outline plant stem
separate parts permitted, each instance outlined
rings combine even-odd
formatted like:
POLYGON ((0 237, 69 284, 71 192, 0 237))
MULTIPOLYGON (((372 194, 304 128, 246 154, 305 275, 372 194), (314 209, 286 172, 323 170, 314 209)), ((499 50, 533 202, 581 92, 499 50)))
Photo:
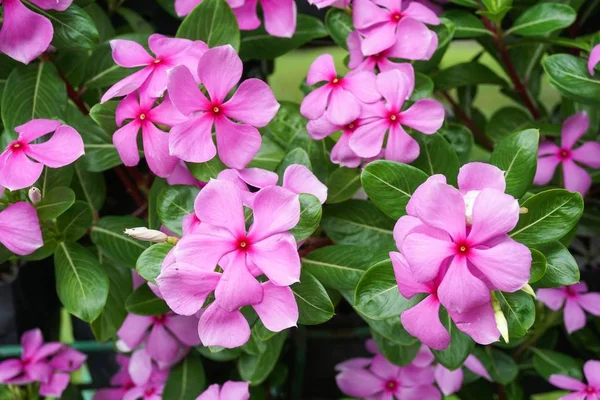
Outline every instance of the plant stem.
POLYGON ((494 149, 493 144, 487 136, 479 129, 475 123, 460 107, 447 91, 441 91, 442 96, 449 102, 453 109, 455 114, 462 119, 465 124, 472 132, 482 146, 491 152, 494 149))

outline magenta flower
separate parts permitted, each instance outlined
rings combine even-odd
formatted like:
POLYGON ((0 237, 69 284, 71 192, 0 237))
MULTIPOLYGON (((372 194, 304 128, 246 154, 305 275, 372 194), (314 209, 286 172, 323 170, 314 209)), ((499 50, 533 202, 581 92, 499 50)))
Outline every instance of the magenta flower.
MULTIPOLYGON (((389 60, 391 58, 407 58, 397 56, 394 51, 394 47, 385 50, 379 53, 369 56, 365 56, 362 51, 361 46, 362 39, 357 31, 353 31, 347 38, 347 44, 350 58, 349 60, 348 67, 354 70, 363 70, 371 72, 375 72, 375 67, 381 72, 385 72, 394 69, 398 69, 410 76, 414 76, 414 69, 410 63, 396 63, 389 60)), ((412 89, 408 91, 412 93, 412 89)), ((427 58, 430 58, 430 54, 427 58)))
POLYGON ((119 104, 116 110, 116 121, 118 126, 123 126, 113 135, 113 142, 121 158, 126 166, 134 166, 138 164, 140 159, 137 138, 140 128, 141 128, 145 156, 151 171, 159 177, 168 177, 174 170, 179 162, 179 159, 169 154, 169 134, 157 128, 155 124, 160 124, 168 126, 172 126, 187 120, 187 118, 178 112, 166 95, 161 104, 155 107, 155 98, 148 96, 146 92, 133 92, 125 97, 119 104), (132 120, 123 127, 124 120, 132 120))
POLYGON ((426 54, 429 54, 429 58, 437 46, 437 35, 428 29, 425 24, 438 25, 440 21, 436 14, 425 6, 417 2, 412 1, 404 8, 401 0, 355 0, 353 4, 353 24, 364 38, 362 42, 362 50, 364 55, 373 55, 379 53, 396 45, 397 47, 394 52, 398 58, 417 59, 425 59, 426 54))
MULTIPOLYGON (((0 29, 0 52, 22 63, 27 64, 39 56, 48 49, 54 33, 53 27, 49 19, 40 15, 35 13, 22 4, 21 0, 0 0, 0 4, 4 4, 3 11, 4 16, 2 25, 0 29)), ((71 4, 73 0, 57 0, 53 1, 43 0, 29 0, 35 5, 45 10, 65 11, 71 4)))
POLYGON ((394 69, 377 75, 376 82, 376 88, 385 100, 369 107, 365 107, 361 116, 366 122, 356 130, 349 140, 350 148, 358 155, 364 158, 376 157, 381 151, 386 134, 389 130, 385 152, 385 159, 407 163, 412 162, 419 156, 420 150, 417 141, 407 134, 402 126, 407 126, 425 134, 433 134, 442 126, 444 118, 444 108, 439 102, 430 99, 420 100, 404 111, 401 110, 405 100, 409 97, 414 86, 414 77, 403 74, 400 70, 394 69))
POLYGON ((349 141, 356 129, 366 123, 360 118, 346 125, 339 125, 333 124, 328 120, 326 116, 323 116, 316 120, 311 120, 307 125, 308 134, 315 140, 320 140, 325 138, 336 132, 341 131, 342 134, 331 150, 331 161, 344 167, 353 168, 359 167, 364 160, 353 152, 349 145, 349 141))
POLYGON ((198 68, 198 76, 210 96, 210 100, 199 90, 189 70, 184 67, 177 67, 169 72, 169 94, 174 105, 184 115, 191 116, 191 120, 172 127, 170 135, 170 154, 189 162, 206 162, 217 154, 212 138, 213 123, 216 128, 216 138, 220 159, 231 168, 242 169, 250 162, 261 146, 261 136, 257 129, 266 126, 276 114, 279 106, 269 86, 261 80, 251 78, 241 83, 237 91, 229 100, 225 101, 227 95, 240 80, 242 73, 242 62, 232 47, 228 45, 208 50, 201 59, 198 68), (236 124, 232 119, 242 122, 236 124))
POLYGON ((574 149, 576 142, 581 139, 589 127, 590 123, 587 114, 580 112, 566 119, 562 127, 560 147, 550 141, 546 141, 540 144, 538 155, 538 162, 536 174, 534 180, 535 185, 544 185, 550 182, 558 165, 562 163, 562 170, 564 186, 567 190, 579 192, 583 195, 588 191, 592 183, 589 173, 581 167, 577 163, 593 168, 600 168, 600 143, 593 141, 589 141, 574 149))
POLYGON ((134 349, 144 343, 147 354, 158 363, 168 366, 173 365, 184 357, 192 346, 196 346, 200 343, 196 330, 198 321, 196 317, 181 316, 171 313, 161 315, 147 316, 129 314, 117 334, 129 349, 134 349))
POLYGON ((569 334, 585 327, 586 321, 585 311, 595 316, 600 316, 600 293, 586 293, 588 289, 587 285, 582 282, 577 284, 554 289, 539 289, 537 292, 537 299, 552 310, 557 311, 564 307, 564 321, 566 329, 569 334))
POLYGON ((590 53, 590 54, 588 62, 588 70, 590 74, 590 75, 594 75, 596 65, 600 62, 600 44, 599 44, 594 47, 590 53))
MULTIPOLYGON (((175 0, 174 5, 176 13, 179 17, 183 17, 189 14, 196 6, 200 4, 204 0, 175 0)), ((226 1, 232 9, 238 7, 242 6, 246 0, 226 0, 226 1)))
POLYGON ((196 400, 248 400, 250 396, 249 389, 249 382, 241 382, 227 381, 221 387, 217 384, 210 385, 207 390, 202 393, 196 400))
POLYGON ((19 135, 17 139, 11 142, 0 156, 0 184, 10 190, 18 190, 33 185, 40 177, 44 167, 57 168, 65 166, 72 163, 84 154, 84 146, 82 138, 76 130, 67 125, 63 125, 58 121, 43 119, 34 119, 14 129, 19 135), (32 143, 37 140, 53 132, 50 139, 42 143, 32 143))
POLYGON ((327 83, 309 93, 304 99, 301 105, 300 111, 302 115, 311 120, 318 119, 325 114, 331 123, 338 125, 346 125, 357 119, 361 113, 361 103, 374 103, 382 97, 375 89, 375 74, 365 71, 351 72, 343 78, 337 75, 332 55, 327 54, 319 56, 312 64, 307 75, 307 84, 312 85, 322 82, 327 83))
POLYGON ((183 185, 194 186, 200 188, 205 187, 205 182, 202 182, 195 178, 189 170, 183 161, 178 161, 173 171, 166 179, 168 184, 172 186, 175 185, 183 185))
MULTIPOLYGON (((446 369, 443 365, 439 364, 435 366, 435 379, 440 389, 445 396, 449 396, 459 391, 462 386, 464 377, 463 370, 462 368, 458 368, 454 371, 446 369)), ((475 374, 478 375, 491 382, 492 379, 480 360, 472 354, 467 357, 464 363, 464 367, 465 367, 475 374)))
POLYGON ((24 202, 19 202, 9 206, 0 212, 0 244, 4 245, 8 250, 17 255, 28 255, 32 253, 43 246, 42 234, 38 217, 36 210, 31 204, 24 202))
POLYGON ((324 8, 329 6, 337 8, 345 8, 349 5, 350 1, 351 0, 308 0, 308 3, 315 6, 320 9, 324 8))
POLYGON ((588 383, 586 384, 571 377, 563 375, 551 375, 549 381, 553 385, 562 389, 574 391, 569 395, 561 397, 560 400, 597 400, 600 396, 600 361, 590 360, 585 363, 584 368, 584 374, 588 383))
POLYGON ((120 66, 126 68, 145 67, 123 79, 108 89, 101 99, 101 104, 113 98, 127 95, 139 89, 144 92, 150 97, 157 98, 162 96, 167 87, 167 70, 177 66, 184 66, 195 73, 200 58, 208 48, 204 42, 175 38, 169 38, 159 34, 154 34, 149 37, 148 44, 155 56, 151 56, 141 45, 134 41, 117 39, 110 42, 114 61, 120 66))

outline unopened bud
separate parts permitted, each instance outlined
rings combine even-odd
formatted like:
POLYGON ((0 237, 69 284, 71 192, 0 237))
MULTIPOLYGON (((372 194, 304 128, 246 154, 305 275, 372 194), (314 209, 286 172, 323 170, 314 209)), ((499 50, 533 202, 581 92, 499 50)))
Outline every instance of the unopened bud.
POLYGON ((164 233, 160 231, 156 230, 149 229, 144 227, 139 227, 135 228, 127 229, 123 232, 127 235, 138 240, 156 243, 162 243, 167 242, 168 236, 164 233))
POLYGON ((519 214, 527 214, 528 212, 528 208, 526 207, 520 207, 519 210, 519 214))
POLYGON ((31 187, 28 193, 28 196, 30 200, 33 204, 38 204, 42 199, 42 194, 40 190, 36 187, 31 187))
POLYGON ((473 209, 474 204, 477 197, 480 193, 480 191, 476 190, 475 190, 467 192, 464 196, 463 199, 465 203, 465 212, 467 225, 470 226, 472 225, 473 209))
POLYGON ((536 295, 535 292, 532 287, 528 284, 525 284, 520 290, 530 295, 535 299, 536 299, 536 295))
POLYGON ((494 313, 494 316, 497 327, 502 337, 506 343, 509 343, 509 339, 508 324, 506 318, 501 309, 501 305, 493 291, 491 294, 491 302, 494 313))

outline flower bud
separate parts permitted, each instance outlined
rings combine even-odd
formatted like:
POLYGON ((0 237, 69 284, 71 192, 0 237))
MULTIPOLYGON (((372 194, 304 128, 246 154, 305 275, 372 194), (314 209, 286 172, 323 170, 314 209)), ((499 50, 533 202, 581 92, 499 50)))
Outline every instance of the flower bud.
POLYGON ((34 205, 39 203, 42 199, 42 194, 40 190, 36 187, 31 187, 28 193, 28 196, 30 200, 34 205))
POLYGON ((168 236, 164 233, 160 231, 156 230, 149 229, 144 227, 138 227, 136 228, 126 229, 124 232, 125 234, 130 236, 133 238, 143 241, 151 242, 156 243, 163 243, 168 240, 168 236))
POLYGON ((509 343, 509 339, 508 324, 506 318, 501 309, 501 305, 493 291, 491 294, 491 304, 494 312, 494 316, 497 327, 502 337, 506 343, 509 343))
POLYGON ((535 299, 536 299, 536 295, 535 292, 532 287, 528 284, 525 284, 520 290, 530 295, 535 299))
POLYGON ((480 193, 480 191, 476 190, 475 190, 467 192, 464 196, 463 199, 465 203, 465 209, 466 221, 468 226, 471 226, 473 221, 472 222, 473 208, 474 204, 477 197, 480 193))

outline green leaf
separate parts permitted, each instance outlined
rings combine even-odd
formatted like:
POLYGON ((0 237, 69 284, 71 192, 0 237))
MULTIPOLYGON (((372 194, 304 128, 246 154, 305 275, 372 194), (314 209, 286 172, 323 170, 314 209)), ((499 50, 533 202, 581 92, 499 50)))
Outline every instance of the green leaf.
POLYGON ((582 379, 581 368, 580 364, 574 359, 568 355, 545 349, 533 348, 533 365, 537 373, 545 379, 548 380, 550 376, 554 374, 561 375, 565 375, 580 380, 582 379))
POLYGON ((167 255, 173 248, 172 244, 164 243, 157 243, 149 247, 141 254, 136 263, 136 269, 139 275, 148 281, 154 283, 161 271, 161 267, 164 260, 167 255))
POLYGON ((148 196, 148 229, 160 229, 161 223, 158 217, 158 197, 163 189, 167 187, 168 185, 165 179, 156 177, 150 189, 148 196))
POLYGON ((311 194, 302 193, 299 195, 300 205, 300 219, 298 223, 290 232, 295 238, 297 242, 300 242, 312 235, 319 226, 322 214, 322 208, 319 199, 311 194))
POLYGON ((442 174, 446 176, 451 184, 456 182, 456 178, 459 170, 459 161, 456 153, 446 139, 440 134, 432 135, 416 135, 416 139, 420 146, 420 156, 411 164, 422 170, 429 175, 442 174))
POLYGON ((274 171, 284 158, 285 154, 284 150, 270 139, 267 137, 263 136, 261 146, 258 152, 251 162, 248 164, 247 168, 262 168, 270 171, 274 171))
POLYGON ((67 95, 65 86, 53 64, 46 61, 25 66, 19 66, 14 68, 8 78, 3 93, 1 107, 2 123, 7 131, 13 131, 15 127, 34 119, 46 118, 51 119, 62 118, 67 104, 67 95))
POLYGON ((374 250, 395 250, 395 243, 393 237, 393 230, 395 222, 378 209, 373 203, 363 200, 349 200, 339 204, 328 206, 324 209, 324 215, 322 221, 322 226, 328 237, 338 244, 344 244, 368 247, 374 250))
POLYGON ((100 341, 106 341, 113 338, 118 330, 122 325, 127 315, 125 307, 125 302, 127 298, 133 291, 132 275, 128 269, 114 266, 107 264, 102 265, 108 276, 109 282, 109 290, 106 305, 99 317, 92 322, 91 327, 95 338, 100 341))
POLYGON ((497 142, 505 138, 513 133, 521 130, 531 122, 531 118, 527 112, 520 108, 512 107, 504 107, 495 113, 486 124, 485 131, 488 137, 497 142))
POLYGON ((198 188, 190 186, 177 185, 167 187, 162 190, 158 197, 157 203, 158 207, 158 216, 162 224, 170 231, 178 235, 182 236, 182 220, 185 215, 194 212, 194 201, 199 192, 198 188))
POLYGON ((98 317, 106 304, 109 291, 109 282, 106 272, 94 255, 77 243, 60 243, 56 249, 54 256, 57 294, 64 307, 72 314, 84 321, 90 323, 98 317))
POLYGON ((474 341, 467 335, 463 332, 459 330, 449 317, 445 314, 445 319, 442 320, 446 328, 450 334, 451 340, 450 344, 446 349, 441 351, 432 349, 433 354, 438 362, 450 370, 454 370, 460 367, 475 347, 474 341))
POLYGON ((460 10, 452 10, 444 12, 443 17, 444 17, 450 20, 454 23, 456 29, 454 35, 455 38, 473 38, 485 35, 493 35, 483 24, 479 18, 472 14, 472 13, 460 10))
POLYGON ((511 8, 512 4, 512 0, 482 0, 484 7, 485 5, 486 10, 479 11, 476 13, 483 15, 491 21, 499 23, 503 19, 506 14, 511 8))
POLYGON ((353 290, 360 279, 370 264, 373 255, 368 249, 354 246, 342 245, 335 245, 318 249, 310 253, 302 259, 302 267, 316 277, 321 283, 327 287, 338 290, 353 290))
POLYGON ((443 57, 448 49, 455 32, 455 26, 453 22, 446 18, 440 18, 440 24, 436 26, 432 26, 431 29, 438 37, 438 46, 434 54, 429 60, 423 61, 414 61, 413 64, 415 71, 428 74, 437 69, 443 57))
POLYGON ((356 168, 352 169, 348 168, 339 168, 332 173, 329 179, 328 188, 328 197, 326 203, 331 204, 339 203, 348 200, 357 192, 361 185, 360 178, 360 169, 356 168))
POLYGON ((266 343, 266 350, 258 355, 243 355, 238 359, 237 368, 242 380, 247 381, 253 386, 259 385, 266 380, 274 368, 283 347, 286 337, 286 333, 282 332, 274 336, 266 343))
POLYGON ((532 296, 524 292, 520 291, 512 293, 505 293, 497 291, 495 294, 500 303, 503 313, 507 320, 510 340, 516 339, 525 336, 535 321, 535 306, 532 296))
MULTIPOLYGON (((99 42, 103 43, 116 36, 115 30, 106 11, 99 5, 93 1, 84 0, 80 3, 90 3, 88 4, 79 4, 80 2, 75 2, 78 6, 83 7, 86 12, 91 18, 93 20, 99 35, 99 42)), ((82 67, 86 67, 85 65, 82 67)))
POLYGON ((253 59, 258 60, 270 60, 274 59, 300 47, 314 39, 325 37, 328 34, 322 22, 317 18, 303 14, 298 14, 297 19, 296 30, 291 38, 283 38, 273 36, 266 32, 265 28, 262 26, 255 30, 242 32, 241 47, 239 54, 242 60, 245 61, 253 59))
POLYGON ((223 362, 232 361, 239 358, 242 353, 242 349, 240 347, 232 349, 223 348, 216 352, 211 351, 213 348, 203 347, 198 347, 197 349, 202 356, 210 360, 219 362, 223 362))
POLYGON ((222 45, 230 44, 237 51, 240 47, 240 33, 235 15, 225 0, 205 0, 195 8, 186 17, 179 27, 176 37, 194 40, 202 40, 211 48, 222 45))
POLYGON ((382 336, 375 331, 370 331, 378 349, 385 358, 392 363, 399 366, 407 366, 414 360, 421 346, 421 342, 416 342, 412 344, 406 345, 390 340, 382 336))
POLYGON ((577 57, 567 54, 555 54, 542 59, 542 64, 545 71, 548 76, 550 84, 562 95, 578 102, 587 103, 600 103, 600 75, 590 76, 587 67, 586 61, 577 57))
POLYGON ((411 307, 415 303, 402 296, 399 292, 391 260, 387 259, 371 265, 363 275, 356 286, 354 306, 360 313, 372 319, 379 320, 387 319, 396 316, 411 307))
POLYGON ((280 177, 280 185, 282 182, 283 176, 286 170, 290 165, 297 164, 305 166, 312 171, 312 167, 309 156, 305 150, 299 147, 297 147, 287 153, 277 168, 277 172, 280 177))
POLYGON ((85 167, 85 160, 78 160, 74 165, 75 179, 72 187, 75 192, 77 199, 85 201, 93 211, 93 215, 97 216, 104 203, 106 196, 106 183, 103 174, 90 172, 85 167))
POLYGON ((216 179, 219 173, 228 168, 221 161, 218 157, 214 157, 214 158, 206 162, 202 163, 186 163, 189 170, 195 178, 203 182, 207 182, 211 179, 216 179))
POLYGON ((495 148, 490 158, 490 163, 498 167, 504 172, 506 183, 506 193, 510 194, 516 198, 521 197, 532 184, 537 166, 537 153, 539 137, 539 131, 535 129, 528 129, 511 135, 500 141, 495 148))
POLYGON ((64 213, 57 218, 57 226, 64 240, 68 242, 75 242, 85 235, 93 223, 93 212, 88 203, 81 201, 75 201, 75 203, 64 213))
POLYGON ((519 15, 510 29, 505 32, 506 35, 514 34, 522 36, 543 36, 557 30, 565 28, 571 25, 575 20, 577 16, 576 12, 568 5, 564 4, 544 2, 529 8, 519 15))
POLYGON ((488 67, 475 61, 457 64, 433 74, 432 77, 437 91, 446 90, 454 88, 484 84, 506 86, 506 81, 500 77, 488 67))
POLYGON ((334 307, 323 285, 311 274, 307 270, 303 270, 300 278, 300 282, 293 284, 291 287, 297 302, 299 311, 299 316, 298 323, 304 325, 314 325, 321 324, 331 319, 334 314, 334 307))
POLYGON ((152 316, 153 315, 160 315, 170 311, 170 309, 164 300, 157 297, 147 285, 142 285, 127 297, 125 304, 125 307, 128 312, 140 315, 152 316))
POLYGON ((197 398, 207 387, 207 381, 202 361, 199 355, 192 350, 184 360, 175 366, 171 371, 162 394, 164 398, 175 400, 192 400, 197 398))
POLYGON ((99 42, 99 34, 94 22, 88 14, 77 5, 72 5, 64 11, 44 10, 28 2, 29 5, 38 13, 48 18, 52 23, 54 30, 52 45, 60 50, 75 51, 79 51, 92 50, 99 42))
POLYGON ((118 101, 110 101, 103 104, 96 104, 90 111, 90 117, 98 126, 91 124, 86 125, 85 129, 80 132, 84 141, 84 145, 86 152, 84 159, 88 171, 97 172, 101 172, 122 164, 122 161, 113 143, 112 138, 114 132, 118 129, 115 122, 115 114, 118 101))
POLYGON ((50 191, 51 188, 60 187, 67 187, 71 184, 74 173, 74 169, 71 165, 58 168, 54 168, 44 167, 42 174, 38 180, 33 186, 37 187, 42 193, 42 195, 50 191))
POLYGON ((54 219, 61 215, 72 206, 75 201, 75 193, 70 189, 66 187, 55 187, 46 193, 42 193, 43 197, 41 201, 35 206, 38 213, 38 217, 42 220, 54 219))
POLYGON ((482 348, 476 348, 474 353, 478 359, 482 362, 484 366, 494 381, 499 383, 505 385, 513 381, 518 376, 518 367, 512 357, 505 353, 497 349, 488 346, 484 351, 482 348))
POLYGON ((96 225, 92 227, 91 238, 92 242, 99 248, 103 255, 107 256, 118 264, 129 268, 134 269, 138 258, 147 247, 149 247, 149 243, 136 240, 124 234, 125 229, 137 227, 142 227, 146 225, 145 221, 133 217, 119 216, 110 216, 101 218, 96 225))
POLYGON ((412 166, 391 161, 384 161, 380 160, 368 164, 362 171, 361 179, 363 187, 369 197, 378 208, 391 217, 396 220, 407 213, 405 208, 413 192, 423 183, 427 180, 428 176, 420 170, 412 166))
POLYGON ((415 75, 415 85, 412 93, 410 96, 409 100, 414 102, 423 99, 427 99, 433 97, 434 84, 432 79, 428 76, 422 73, 416 72, 415 75))
POLYGON ((536 283, 535 287, 550 288, 572 285, 580 281, 580 273, 577 262, 565 246, 556 241, 539 247, 540 252, 546 257, 546 264, 547 266, 545 275, 536 283))
POLYGON ((538 281, 543 278, 546 273, 547 267, 547 261, 545 256, 539 251, 534 249, 530 249, 532 256, 531 274, 530 275, 529 284, 534 283, 538 281))
POLYGON ((329 8, 325 17, 325 28, 335 43, 339 46, 347 50, 347 38, 350 33, 355 30, 352 19, 352 16, 344 10, 333 8, 329 8))
POLYGON ((457 154, 460 162, 465 163, 469 161, 474 142, 473 135, 471 131, 464 125, 456 123, 449 123, 439 129, 438 133, 443 135, 457 154))
POLYGON ((116 10, 116 13, 122 16, 130 27, 133 32, 145 34, 154 34, 154 28, 141 16, 134 11, 125 7, 121 7, 116 10))
POLYGON ((583 200, 580 194, 562 189, 552 189, 537 194, 531 197, 521 205, 529 210, 527 213, 521 215, 518 223, 510 235, 514 239, 528 246, 534 246, 552 242, 558 240, 567 234, 575 225, 583 213, 584 205, 583 200))

